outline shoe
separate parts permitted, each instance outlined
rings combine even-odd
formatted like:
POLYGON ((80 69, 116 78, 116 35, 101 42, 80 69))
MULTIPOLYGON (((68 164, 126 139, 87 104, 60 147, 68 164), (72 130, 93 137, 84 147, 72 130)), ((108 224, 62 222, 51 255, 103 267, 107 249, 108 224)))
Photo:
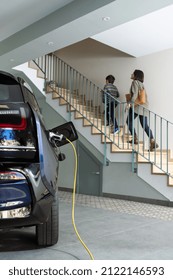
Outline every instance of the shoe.
POLYGON ((113 125, 113 123, 112 122, 108 122, 107 120, 106 125, 107 126, 108 126, 112 127, 113 125))
POLYGON ((118 134, 120 131, 119 127, 118 129, 117 127, 114 131, 114 135, 118 134))
MULTIPOLYGON (((134 144, 138 144, 138 140, 136 136, 134 139, 134 144)), ((133 143, 133 140, 128 140, 130 141, 126 141, 131 144, 133 143)))
POLYGON ((158 148, 160 146, 154 141, 156 140, 151 140, 150 143, 150 147, 149 151, 152 151, 158 148))

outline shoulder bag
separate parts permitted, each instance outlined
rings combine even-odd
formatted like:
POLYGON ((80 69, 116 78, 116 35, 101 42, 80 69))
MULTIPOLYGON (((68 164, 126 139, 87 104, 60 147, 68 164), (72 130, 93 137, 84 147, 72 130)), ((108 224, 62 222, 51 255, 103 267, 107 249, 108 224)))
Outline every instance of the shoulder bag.
POLYGON ((145 88, 140 88, 139 86, 138 96, 135 101, 135 105, 142 105, 146 104, 146 95, 145 88))

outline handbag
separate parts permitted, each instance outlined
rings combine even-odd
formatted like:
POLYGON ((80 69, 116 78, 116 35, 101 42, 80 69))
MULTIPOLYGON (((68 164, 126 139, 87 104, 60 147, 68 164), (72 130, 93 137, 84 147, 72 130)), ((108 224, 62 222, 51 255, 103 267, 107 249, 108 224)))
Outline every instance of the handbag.
POLYGON ((138 96, 135 101, 135 105, 142 105, 146 104, 146 93, 144 88, 140 89, 139 88, 138 96))

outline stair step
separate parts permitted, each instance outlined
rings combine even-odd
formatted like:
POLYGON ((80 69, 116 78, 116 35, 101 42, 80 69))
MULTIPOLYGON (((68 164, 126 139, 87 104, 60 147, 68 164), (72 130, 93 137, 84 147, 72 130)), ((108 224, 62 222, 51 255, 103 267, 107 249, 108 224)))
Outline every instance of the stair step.
POLYGON ((121 145, 120 143, 120 148, 116 145, 112 143, 111 146, 111 152, 114 153, 120 152, 121 153, 131 153, 132 152, 132 148, 131 150, 127 144, 126 142, 123 146, 123 142, 121 145))
MULTIPOLYGON (((173 177, 171 177, 169 175, 168 180, 168 186, 172 186, 173 188, 173 177)), ((173 174, 171 175, 173 176, 173 174)))
POLYGON ((52 94, 52 99, 59 99, 60 97, 57 92, 53 91, 52 94))
MULTIPOLYGON (((110 133, 107 132, 108 137, 106 137, 106 141, 107 143, 111 143, 115 141, 117 142, 118 141, 122 143, 121 130, 120 133, 113 135, 115 134, 108 132, 110 133)), ((103 144, 105 140, 105 136, 103 135, 102 135, 102 140, 103 144)), ((103 133, 104 131, 105 127, 104 129, 102 125, 102 129, 103 133)), ((105 128, 108 129, 109 129, 110 128, 105 128)), ((110 130, 106 130, 108 131, 110 130)))
POLYGON ((37 71, 37 77, 44 79, 45 77, 43 72, 39 69, 37 71))
POLYGON ((88 120, 84 118, 84 126, 87 126, 92 125, 97 126, 100 130, 101 124, 102 126, 102 122, 101 119, 93 118, 95 117, 90 117, 90 119, 88 120))
POLYGON ((38 67, 32 60, 28 62, 28 66, 33 69, 37 70, 38 68, 38 67))
POLYGON ((67 103, 66 99, 65 101, 61 96, 59 100, 59 105, 66 105, 67 103))
POLYGON ((76 111, 75 112, 74 114, 76 115, 74 115, 75 119, 82 119, 83 117, 84 116, 80 113, 76 111))
POLYGON ((68 107, 70 106, 68 106, 67 111, 70 112, 75 112, 77 110, 72 106, 68 107))
POLYGON ((166 163, 168 158, 168 160, 170 163, 173 162, 173 159, 171 158, 170 157, 170 151, 166 152, 168 151, 164 151, 156 150, 151 152, 144 150, 146 151, 142 151, 140 152, 144 155, 143 156, 139 154, 138 153, 137 158, 138 162, 148 162, 148 158, 151 162, 156 162, 160 163, 158 162, 166 163))
POLYGON ((32 68, 33 69, 37 70, 37 77, 42 78, 44 79, 45 77, 44 73, 43 73, 41 69, 40 71, 40 69, 33 61, 29 61, 28 63, 28 67, 32 68))
POLYGON ((159 165, 161 164, 156 162, 156 165, 160 166, 161 168, 161 169, 158 167, 153 164, 152 167, 152 173, 159 174, 165 174, 165 172, 167 172, 171 174, 173 174, 173 163, 170 163, 170 161, 167 168, 167 164, 165 164, 159 165), (167 169, 168 167, 168 171, 167 169))
POLYGON ((51 86, 47 85, 46 86, 46 93, 56 92, 55 89, 54 90, 51 86))
POLYGON ((86 112, 87 111, 88 112, 86 105, 81 103, 77 100, 72 98, 69 102, 70 102, 70 103, 74 108, 82 113, 85 111, 86 112))
POLYGON ((100 134, 103 133, 99 130, 101 129, 95 128, 97 127, 92 126, 91 133, 94 134, 100 134))
POLYGON ((91 122, 85 119, 83 119, 83 126, 91 126, 93 124, 91 122))

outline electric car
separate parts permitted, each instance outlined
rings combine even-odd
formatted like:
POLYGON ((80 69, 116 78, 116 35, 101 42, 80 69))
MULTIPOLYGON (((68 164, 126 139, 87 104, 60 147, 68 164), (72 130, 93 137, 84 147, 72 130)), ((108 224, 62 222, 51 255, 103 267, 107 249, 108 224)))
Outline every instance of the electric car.
POLYGON ((58 239, 59 226, 58 221, 58 173, 59 161, 64 159, 65 156, 61 153, 59 147, 77 139, 78 137, 73 123, 69 122, 50 130, 46 130, 40 110, 34 95, 32 91, 24 80, 4 71, 0 71, 0 229, 3 230, 23 227, 28 226, 35 226, 36 230, 36 238, 39 246, 50 246, 57 243, 58 239))

